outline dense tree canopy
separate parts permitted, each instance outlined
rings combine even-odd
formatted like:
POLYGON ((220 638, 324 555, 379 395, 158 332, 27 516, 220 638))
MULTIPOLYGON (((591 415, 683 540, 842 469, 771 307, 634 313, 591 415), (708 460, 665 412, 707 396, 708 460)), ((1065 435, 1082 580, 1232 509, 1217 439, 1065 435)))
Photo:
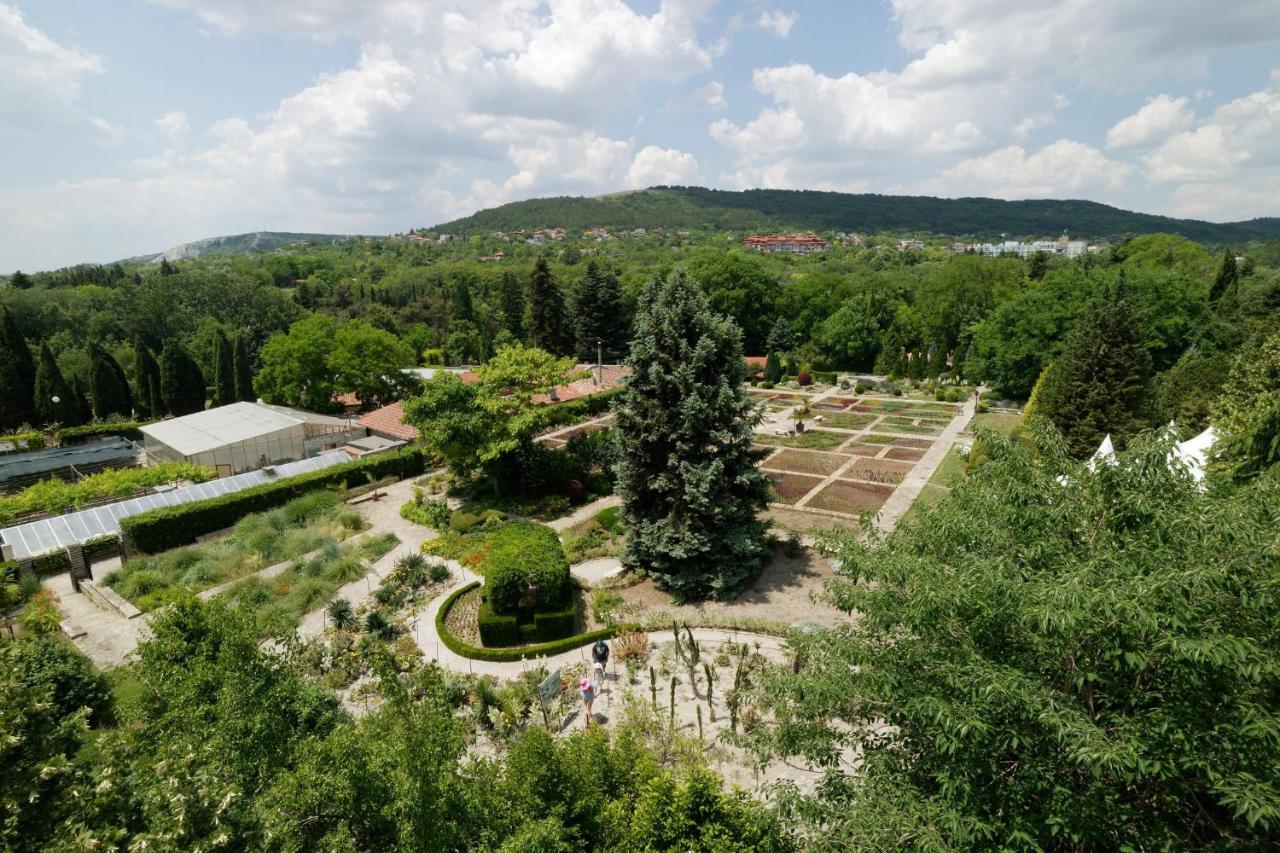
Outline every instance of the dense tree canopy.
POLYGON ((839 538, 835 551, 847 577, 832 584, 828 600, 859 619, 838 628, 795 638, 805 665, 797 675, 779 674, 758 689, 777 723, 760 729, 757 745, 771 754, 802 755, 830 768, 816 799, 798 812, 828 836, 831 848, 1205 849, 1270 846, 1280 835, 1280 724, 1275 707, 1280 671, 1274 532, 1280 522, 1280 482, 1273 477, 1225 494, 1201 492, 1180 469, 1167 466, 1168 438, 1136 438, 1115 464, 1086 468, 1071 460, 1062 441, 1046 431, 1034 451, 990 433, 980 436, 988 455, 938 508, 886 539, 839 538))

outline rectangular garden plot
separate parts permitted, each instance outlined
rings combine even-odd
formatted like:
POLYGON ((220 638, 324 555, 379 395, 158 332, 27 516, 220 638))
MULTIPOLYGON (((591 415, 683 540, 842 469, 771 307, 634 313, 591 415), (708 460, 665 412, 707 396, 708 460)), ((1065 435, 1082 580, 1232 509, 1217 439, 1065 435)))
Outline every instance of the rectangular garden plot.
POLYGON ((941 433, 942 427, 933 425, 929 423, 921 423, 910 418, 895 416, 887 416, 881 420, 879 426, 887 430, 914 434, 929 435, 935 436, 941 433))
POLYGON ((842 455, 802 450, 786 449, 761 463, 761 467, 805 474, 830 475, 848 461, 850 457, 842 455))
POLYGON ((823 481, 823 477, 787 473, 765 472, 772 483, 775 502, 791 505, 795 503, 812 489, 823 481))
POLYGON ((832 450, 847 440, 849 435, 820 430, 810 430, 798 435, 779 436, 771 433, 756 433, 754 437, 755 442, 759 444, 819 450, 832 450))
MULTIPOLYGON (((934 442, 931 439, 898 437, 888 439, 888 442, 896 447, 909 448, 926 450, 932 446, 934 442)), ((864 437, 865 441, 871 437, 864 437)))
POLYGON ((895 489, 891 485, 838 480, 832 482, 815 495, 806 506, 817 509, 854 515, 867 510, 877 510, 882 506, 895 489))
POLYGON ((926 450, 922 449, 892 447, 885 455, 885 458, 895 460, 914 462, 922 458, 926 450))
POLYGON ((841 477, 846 478, 881 483, 899 483, 905 474, 914 467, 912 463, 895 461, 884 459, 859 459, 841 477))
POLYGON ((831 412, 822 414, 822 426, 839 429, 861 429, 876 419, 871 413, 849 412, 831 412))
POLYGON ((843 452, 849 453, 861 457, 874 457, 879 455, 884 449, 884 445, 855 443, 843 448, 843 452))

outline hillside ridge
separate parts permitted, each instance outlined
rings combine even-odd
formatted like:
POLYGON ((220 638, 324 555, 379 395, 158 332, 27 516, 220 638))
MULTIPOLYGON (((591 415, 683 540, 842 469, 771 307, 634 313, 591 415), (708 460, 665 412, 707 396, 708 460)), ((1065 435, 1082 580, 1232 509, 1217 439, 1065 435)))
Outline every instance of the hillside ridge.
POLYGON ((1092 201, 1072 199, 1045 199, 1010 201, 980 197, 947 198, 802 190, 717 190, 700 187, 662 186, 590 197, 546 197, 508 203, 434 226, 431 230, 467 236, 480 233, 547 227, 629 229, 643 227, 731 230, 771 230, 794 228, 874 233, 888 231, 989 238, 1056 235, 1065 232, 1077 237, 1102 238, 1144 233, 1169 232, 1210 244, 1280 237, 1280 218, 1262 218, 1241 222, 1217 223, 1129 211, 1092 201))

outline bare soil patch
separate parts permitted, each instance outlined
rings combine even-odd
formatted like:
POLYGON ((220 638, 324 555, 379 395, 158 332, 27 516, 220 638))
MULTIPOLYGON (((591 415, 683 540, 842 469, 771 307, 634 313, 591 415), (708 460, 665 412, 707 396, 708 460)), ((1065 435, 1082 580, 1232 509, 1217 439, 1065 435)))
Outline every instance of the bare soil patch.
POLYGON ((932 446, 934 442, 931 439, 899 437, 894 437, 889 441, 896 447, 912 448, 926 450, 932 446))
POLYGON ((857 456, 866 457, 874 457, 879 455, 884 449, 884 445, 854 443, 842 449, 846 452, 857 456))
POLYGON ((769 458, 766 462, 762 463, 762 467, 804 474, 817 474, 825 476, 834 473, 851 458, 845 455, 812 451, 787 449, 769 458))
POLYGON ((882 506, 895 489, 893 485, 836 480, 825 487, 809 501, 808 505, 817 509, 854 514, 867 510, 876 510, 882 506))
POLYGON ((788 504, 793 504, 823 481, 823 477, 786 473, 771 472, 765 471, 772 483, 776 502, 788 504))
POLYGON ((892 447, 884 456, 888 459, 915 462, 923 457, 925 450, 920 449, 892 447))

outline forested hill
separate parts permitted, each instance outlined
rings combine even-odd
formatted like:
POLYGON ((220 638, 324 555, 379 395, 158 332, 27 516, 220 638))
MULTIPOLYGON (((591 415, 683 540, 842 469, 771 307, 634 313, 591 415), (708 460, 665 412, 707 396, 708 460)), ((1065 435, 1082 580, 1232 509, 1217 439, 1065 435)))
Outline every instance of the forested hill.
POLYGON ((164 259, 175 261, 193 258, 212 253, 238 254, 271 251, 284 246, 302 243, 325 244, 352 239, 351 235, 342 235, 261 231, 236 235, 208 238, 178 245, 162 252, 125 259, 124 263, 144 263, 164 259))
POLYGON ((436 226, 436 230, 461 235, 555 226, 573 230, 600 226, 613 229, 656 228, 748 230, 785 228, 866 232, 905 231, 975 237, 1020 236, 1053 236, 1065 231, 1076 237, 1098 238, 1157 232, 1175 233, 1204 243, 1225 243, 1280 237, 1280 219, 1272 218, 1222 224, 1137 213, 1090 201, 1053 199, 1012 201, 984 198, 949 199, 923 196, 897 196, 797 190, 724 191, 695 187, 659 187, 595 197, 553 197, 510 203, 436 226))

